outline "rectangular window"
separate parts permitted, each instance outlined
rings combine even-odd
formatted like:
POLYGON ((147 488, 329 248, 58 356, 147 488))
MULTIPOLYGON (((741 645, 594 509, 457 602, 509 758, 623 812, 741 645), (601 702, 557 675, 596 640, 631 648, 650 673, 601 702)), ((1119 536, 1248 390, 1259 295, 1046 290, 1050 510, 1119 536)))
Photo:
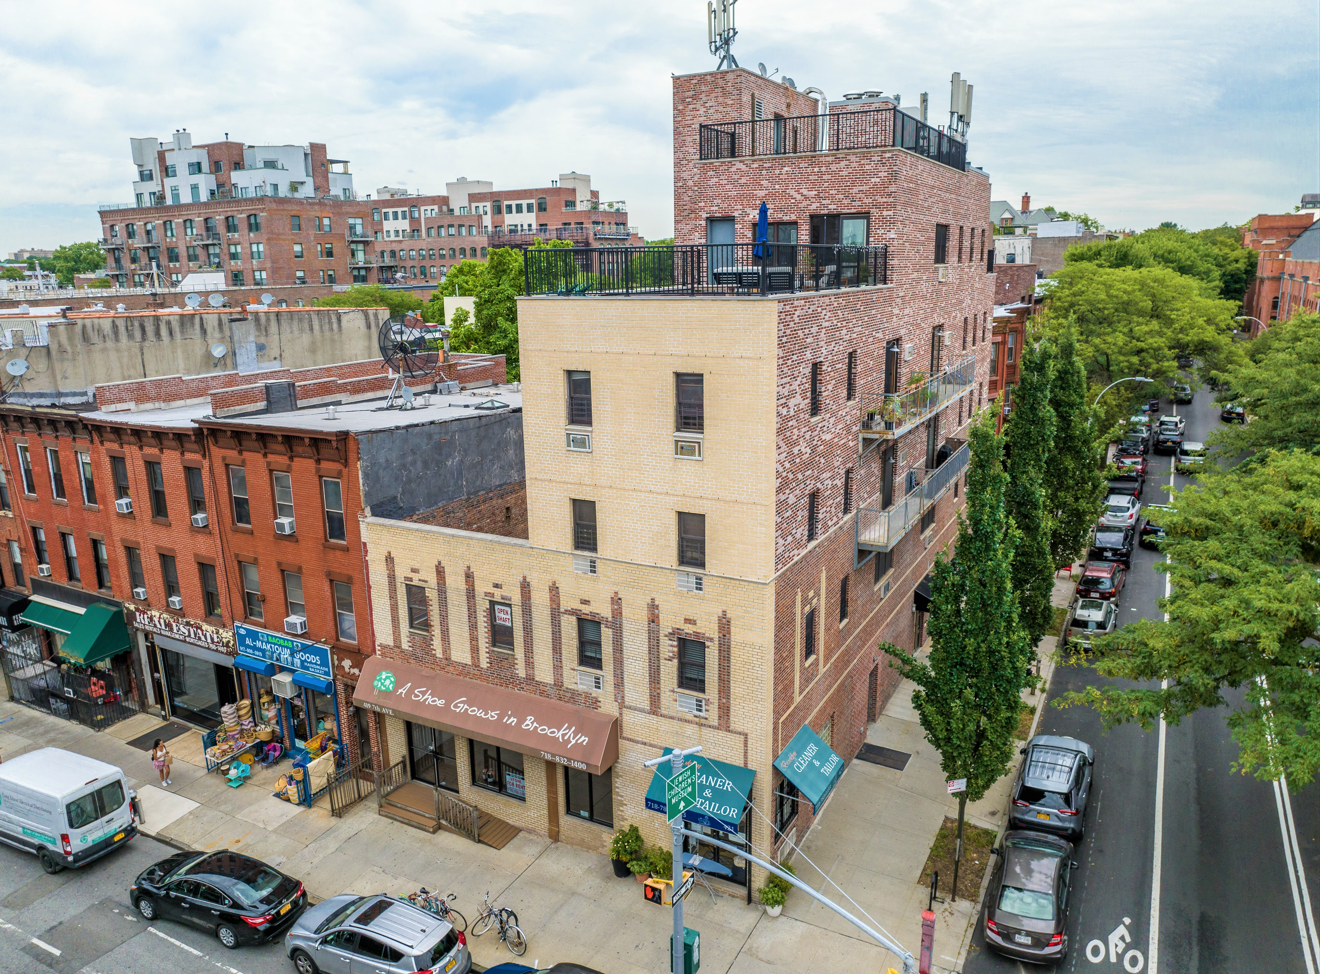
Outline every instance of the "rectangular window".
POLYGON ((958 246, 957 259, 960 264, 963 261, 964 245, 964 227, 960 225, 958 236, 958 246))
POLYGON ((290 228, 292 232, 301 232, 301 217, 298 215, 291 215, 290 220, 290 228))
POLYGON ((821 410, 821 397, 822 363, 816 362, 811 365, 810 382, 810 415, 814 416, 819 414, 821 410))
POLYGON ((686 690, 701 694, 706 693, 706 644, 700 640, 678 637, 678 662, 677 685, 679 689, 686 690))
POLYGON ((892 552, 876 552, 874 556, 873 575, 873 584, 878 584, 890 570, 892 566, 892 552))
POLYGON ((704 374, 676 373, 676 431, 704 432, 704 374))
POLYGON ((606 768, 600 776, 577 768, 565 767, 565 781, 566 809, 569 815, 585 819, 606 827, 613 828, 612 769, 606 768))
POLYGON ((177 571, 177 564, 174 555, 160 554, 160 562, 166 597, 177 597, 181 595, 177 571))
POLYGON ((49 467, 53 497, 59 499, 66 499, 58 448, 47 448, 46 453, 49 467))
POLYGON ((855 350, 848 353, 847 362, 846 389, 846 399, 851 402, 856 396, 856 383, 857 353, 855 350))
POLYGON ((326 532, 327 540, 342 542, 346 541, 346 525, 343 505, 341 480, 331 478, 322 478, 322 490, 326 532))
POLYGON ((190 197, 192 202, 201 202, 201 186, 197 183, 190 183, 190 197))
POLYGON ((154 461, 146 461, 145 464, 153 518, 167 519, 168 515, 166 494, 161 463, 154 461))
POLYGON ((125 546, 125 551, 129 574, 130 586, 134 589, 145 589, 145 576, 139 550, 135 547, 125 546))
POLYGON ((1015 355, 1016 333, 1010 330, 1007 335, 1007 347, 1006 362, 1010 365, 1014 363, 1015 359, 1015 355))
POLYGON ((470 745, 472 781, 474 785, 494 791, 522 801, 526 801, 526 790, 523 755, 514 751, 504 750, 494 745, 471 740, 470 745))
POLYGON ((846 469, 843 488, 843 503, 842 510, 844 514, 850 513, 852 506, 852 477, 853 473, 852 469, 846 469))
POLYGON ((261 232, 261 218, 259 214, 251 214, 247 216, 247 228, 249 233, 261 232))
POLYGON ((236 234, 238 231, 238 219, 236 215, 225 216, 225 221, 226 233, 231 234, 236 234))
POLYGON ((800 792, 791 782, 781 776, 775 787, 774 800, 774 826, 777 837, 782 837, 789 829, 796 818, 800 792))
POLYGON ((277 518, 294 518, 294 513, 291 474, 284 472, 273 472, 275 510, 277 518))
POLYGON ((816 653, 816 609, 812 608, 805 615, 803 626, 803 636, 804 660, 810 660, 816 653))
POLYGON ((49 559, 45 536, 43 528, 35 526, 31 528, 33 540, 35 557, 39 565, 44 564, 49 565, 49 559))
POLYGON ((242 585, 244 592, 244 601, 245 613, 248 618, 259 620, 264 619, 260 587, 260 579, 257 565, 240 561, 239 565, 242 585))
POLYGON ((33 469, 27 445, 18 444, 17 449, 25 495, 36 495, 33 469))
POLYGON ((678 532, 678 563, 681 565, 705 569, 706 564, 706 538, 704 514, 677 512, 678 532))
POLYGON ((572 425, 592 426, 591 376, 589 371, 575 371, 569 370, 567 374, 568 398, 568 411, 567 424, 572 425))
POLYGON ((324 246, 324 258, 330 259, 334 257, 333 243, 327 241, 324 246))
POLYGON ((989 368, 989 374, 992 380, 998 378, 999 366, 999 349, 1001 343, 995 341, 992 345, 989 368))
POLYGON ((286 570, 282 572, 286 601, 286 615, 291 616, 298 616, 306 619, 306 610, 302 577, 300 573, 286 570))
POLYGON ((205 563, 198 563, 200 583, 204 601, 206 616, 216 618, 221 618, 221 609, 220 596, 216 571, 213 565, 205 563))
POLYGON ((840 579, 839 596, 839 619, 841 623, 846 621, 849 616, 849 579, 846 575, 840 579))
POLYGON ((808 497, 807 528, 807 540, 810 541, 816 539, 818 532, 818 512, 819 492, 813 490, 808 497))
POLYGON ((948 225, 940 224, 936 224, 935 229, 935 241, 934 264, 941 265, 947 263, 948 225))
POLYGON ((252 242, 250 245, 250 256, 253 261, 264 260, 264 243, 260 242, 252 242))
POLYGON ((75 538, 71 533, 60 532, 60 536, 66 571, 66 577, 69 582, 76 583, 81 581, 75 538))
POLYGON ((8 511, 12 511, 12 505, 9 492, 7 476, 3 468, 0 466, 0 510, 8 511))
POLYGON ((179 249, 176 247, 167 247, 167 258, 169 263, 176 264, 179 262, 179 249))
POLYGON ((572 503, 573 523, 573 547, 577 550, 591 552, 597 552, 597 530, 596 505, 594 501, 573 499, 572 503))
POLYGON ((346 642, 357 642, 357 637, 352 584, 344 582, 334 581, 333 586, 336 614, 336 622, 339 639, 346 642))
POLYGON ((22 567, 22 563, 21 548, 16 540, 8 540, 9 557, 15 580, 15 584, 20 587, 24 587, 26 582, 22 567))
POLYGON ((107 550, 103 540, 92 538, 91 543, 93 554, 97 588, 106 591, 111 590, 111 582, 107 550))
POLYGON ((234 522, 238 525, 251 526, 250 508, 244 467, 230 465, 228 470, 234 522))
POLYGON ((405 598, 407 611, 408 627, 413 630, 424 631, 430 631, 428 598, 425 587, 409 584, 405 584, 405 598))
POLYGON ((184 471, 189 504, 189 515, 203 514, 207 512, 202 472, 198 467, 185 467, 184 471))
POLYGON ((491 635, 491 642, 493 647, 510 650, 514 649, 514 636, 512 606, 506 603, 498 601, 489 601, 489 619, 491 635))
POLYGON ((600 621, 578 618, 578 666, 599 670, 603 670, 602 627, 600 621))
POLYGON ((118 456, 111 456, 112 477, 115 489, 116 500, 130 497, 129 479, 125 458, 118 456))
POLYGON ((187 163, 187 171, 189 175, 201 174, 201 161, 193 161, 187 163))

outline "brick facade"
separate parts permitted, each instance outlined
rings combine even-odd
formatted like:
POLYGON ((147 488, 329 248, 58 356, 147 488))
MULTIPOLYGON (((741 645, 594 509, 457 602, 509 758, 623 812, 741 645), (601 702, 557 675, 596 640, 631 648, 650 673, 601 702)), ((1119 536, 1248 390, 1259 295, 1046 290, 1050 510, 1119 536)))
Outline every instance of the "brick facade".
POLYGON ((524 480, 502 488, 459 500, 405 519, 413 522, 453 528, 479 533, 526 539, 528 535, 526 486, 524 480))
MULTIPOLYGON (((1315 212, 1303 212, 1293 214, 1271 215, 1262 214, 1253 218, 1243 230, 1242 245, 1257 252, 1256 274, 1244 297, 1244 313, 1259 320, 1247 323, 1254 338, 1271 321, 1289 317, 1282 311, 1285 300, 1301 307, 1303 290, 1301 280, 1305 275, 1312 283, 1318 279, 1314 268, 1293 266, 1288 256, 1289 249, 1299 236, 1313 224, 1315 212)), ((1307 299, 1314 299, 1316 291, 1313 285, 1307 299)))

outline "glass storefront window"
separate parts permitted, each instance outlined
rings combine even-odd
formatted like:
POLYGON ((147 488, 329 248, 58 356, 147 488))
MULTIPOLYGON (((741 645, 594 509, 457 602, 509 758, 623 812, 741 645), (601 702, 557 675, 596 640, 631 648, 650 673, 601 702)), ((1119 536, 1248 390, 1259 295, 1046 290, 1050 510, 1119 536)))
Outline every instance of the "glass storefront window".
MULTIPOLYGON (((714 873, 733 883, 742 885, 747 882, 747 861, 743 858, 720 848, 691 837, 684 837, 684 852, 694 853, 706 859, 716 862, 729 869, 732 874, 728 877, 714 873)), ((688 821, 686 827, 695 832, 699 832, 731 845, 740 845, 743 841, 741 836, 716 830, 688 821)), ((739 826, 743 836, 750 834, 750 806, 745 811, 739 826)))
POLYGON ((473 784, 525 801, 526 796, 523 759, 522 754, 481 742, 470 740, 473 784))
POLYGON ((329 730, 331 738, 338 740, 334 704, 329 696, 313 690, 303 690, 300 694, 288 701, 292 712, 293 735, 296 746, 303 746, 308 739, 323 731, 329 730))
POLYGON ((217 663, 186 655, 158 646, 167 689, 173 713, 187 721, 211 728, 219 727, 221 720, 220 709, 224 704, 237 702, 238 697, 233 670, 217 663))
POLYGON ((582 770, 565 767, 566 805, 568 814, 589 820, 608 827, 613 827, 612 798, 612 769, 607 769, 599 776, 582 770))
POLYGON ((455 792, 459 791, 454 734, 449 732, 423 725, 408 722, 407 726, 411 774, 414 779, 455 792))

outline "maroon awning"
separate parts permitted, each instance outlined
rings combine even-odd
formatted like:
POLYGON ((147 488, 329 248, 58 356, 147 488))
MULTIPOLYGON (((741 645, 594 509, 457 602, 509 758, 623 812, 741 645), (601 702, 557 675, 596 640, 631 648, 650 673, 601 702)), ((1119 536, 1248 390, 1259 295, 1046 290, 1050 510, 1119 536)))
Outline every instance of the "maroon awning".
POLYGON ((408 663, 373 656, 366 658, 352 698, 356 706, 444 729, 532 754, 539 754, 543 759, 598 774, 611 766, 618 758, 618 721, 616 716, 529 694, 433 671, 408 663))

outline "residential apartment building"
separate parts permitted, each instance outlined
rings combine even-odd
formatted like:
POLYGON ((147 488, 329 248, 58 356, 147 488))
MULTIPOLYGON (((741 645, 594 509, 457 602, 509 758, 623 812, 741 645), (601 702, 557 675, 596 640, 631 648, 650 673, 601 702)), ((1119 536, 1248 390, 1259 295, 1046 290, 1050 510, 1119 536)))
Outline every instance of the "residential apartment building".
MULTIPOLYGON (((666 250, 528 251, 529 296, 519 299, 527 523, 522 536, 372 512, 362 526, 378 651, 359 681, 354 703, 377 714, 386 810, 422 826, 500 822, 604 852, 613 829, 637 822, 650 842, 666 841, 663 781, 642 766, 667 748, 702 744, 703 799, 686 817, 698 830, 775 850, 810 828, 824 795, 799 789, 809 747, 832 783, 899 682, 878 645, 919 646, 929 597, 919 588, 934 559, 955 537, 971 415, 987 401, 994 276, 989 271, 989 180, 966 165, 966 146, 875 97, 835 102, 822 123, 816 100, 752 72, 734 69, 673 78, 676 246, 666 250), (769 210, 767 242, 755 240, 761 203, 769 210)), ((745 860, 696 841, 707 876, 751 889, 753 878, 745 860)), ((468 503, 488 520, 505 497, 475 494, 468 503)))
POLYGON ((1308 249, 1308 244, 1303 244, 1297 258, 1292 257, 1291 249, 1301 236, 1312 228, 1317 210, 1307 208, 1298 213, 1274 215, 1262 214, 1253 218, 1243 230, 1242 244, 1258 253, 1256 274, 1244 297, 1244 314, 1257 320, 1249 322, 1252 336, 1258 335, 1270 321, 1288 318, 1283 308, 1300 306, 1305 292, 1315 295, 1310 282, 1318 279, 1312 268, 1302 268, 1298 261, 1305 262, 1303 255, 1308 249))

